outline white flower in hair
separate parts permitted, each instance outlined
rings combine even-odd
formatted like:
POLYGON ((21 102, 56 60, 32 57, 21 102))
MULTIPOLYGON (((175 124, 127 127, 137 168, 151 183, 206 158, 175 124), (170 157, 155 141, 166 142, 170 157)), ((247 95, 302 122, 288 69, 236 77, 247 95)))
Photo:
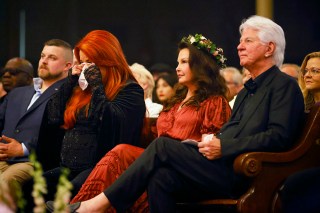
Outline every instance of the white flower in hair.
POLYGON ((192 44, 196 41, 194 37, 191 37, 190 40, 191 45, 192 44))
POLYGON ((218 47, 210 40, 200 34, 196 34, 193 36, 194 35, 190 35, 187 37, 183 37, 181 41, 182 42, 183 42, 194 45, 197 49, 202 50, 213 56, 216 62, 219 66, 223 68, 226 67, 225 61, 228 59, 223 55, 223 49, 218 47))

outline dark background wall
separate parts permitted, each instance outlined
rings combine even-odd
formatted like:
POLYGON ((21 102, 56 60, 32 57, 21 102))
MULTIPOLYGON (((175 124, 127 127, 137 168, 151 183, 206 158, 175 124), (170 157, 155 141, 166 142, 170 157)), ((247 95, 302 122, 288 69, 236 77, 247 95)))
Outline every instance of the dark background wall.
MULTIPOLYGON (((19 14, 21 10, 25 10, 26 16, 26 58, 31 61, 36 68, 44 42, 53 38, 63 39, 73 45, 88 32, 95 29, 105 29, 117 36, 121 43, 129 64, 136 62, 140 63, 148 67, 157 62, 164 62, 176 67, 176 44, 184 36, 190 34, 201 33, 212 40, 223 48, 228 59, 228 65, 239 67, 239 62, 236 49, 239 39, 238 27, 243 19, 255 14, 255 0, 136 0, 54 0, 50 1, 38 0, 0 0, 0 68, 10 58, 19 56, 19 14)), ((301 64, 303 58, 307 53, 320 50, 320 27, 319 2, 315 0, 274 0, 274 21, 283 27, 286 35, 287 43, 285 58, 285 62, 301 64)))

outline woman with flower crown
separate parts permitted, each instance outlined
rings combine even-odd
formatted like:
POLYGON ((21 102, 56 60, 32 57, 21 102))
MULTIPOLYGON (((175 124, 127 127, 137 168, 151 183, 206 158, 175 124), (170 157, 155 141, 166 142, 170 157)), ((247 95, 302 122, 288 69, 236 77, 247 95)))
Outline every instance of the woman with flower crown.
MULTIPOLYGON (((159 179, 167 180, 174 184, 167 186, 177 193, 181 189, 189 189, 193 182, 198 184, 197 176, 201 177, 205 171, 197 167, 203 160, 207 160, 203 151, 199 149, 197 143, 203 140, 208 135, 217 133, 225 122, 229 119, 231 112, 226 96, 227 88, 224 80, 218 70, 224 66, 225 59, 223 55, 223 50, 201 35, 197 34, 194 36, 184 37, 178 45, 178 65, 176 69, 178 80, 174 96, 170 99, 159 116, 157 123, 158 137, 145 149, 125 144, 120 144, 106 154, 96 166, 77 195, 71 202, 70 208, 72 212, 112 212, 129 210, 129 212, 148 212, 150 203, 151 211, 155 211, 153 202, 157 202, 154 192, 156 184, 160 184, 159 179), (188 144, 191 140, 195 144, 188 144), (148 193, 148 202, 145 189, 148 193)), ((156 190, 156 197, 160 197, 168 205, 172 205, 175 200, 171 199, 172 193, 168 192, 161 193, 156 190)), ((53 203, 49 200, 46 207, 53 212, 53 203)))

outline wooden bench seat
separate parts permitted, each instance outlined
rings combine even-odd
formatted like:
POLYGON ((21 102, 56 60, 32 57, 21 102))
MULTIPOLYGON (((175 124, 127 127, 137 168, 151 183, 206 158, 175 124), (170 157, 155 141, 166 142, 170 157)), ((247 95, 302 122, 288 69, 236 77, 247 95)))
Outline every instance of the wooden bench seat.
MULTIPOLYGON (((204 200, 199 202, 177 203, 178 209, 182 212, 226 212, 265 213, 276 213, 281 212, 281 204, 279 200, 279 191, 283 183, 288 176, 297 172, 308 168, 320 166, 320 106, 316 104, 307 115, 304 126, 301 130, 301 134, 293 148, 285 152, 276 153, 268 152, 252 152, 239 155, 234 162, 234 171, 251 179, 251 183, 249 189, 237 199, 220 199, 204 200)), ((144 137, 144 142, 143 146, 146 147, 156 136, 156 119, 152 118, 146 123, 148 127, 144 137)))
POLYGON ((265 152, 252 152, 239 155, 234 162, 234 169, 236 173, 244 175, 252 180, 250 187, 244 194, 237 199, 222 199, 204 200, 199 202, 189 203, 179 203, 177 204, 180 209, 197 209, 198 213, 202 209, 206 212, 226 212, 265 213, 276 213, 281 212, 281 204, 279 200, 279 191, 283 183, 288 176, 302 170, 314 167, 320 167, 320 106, 317 105, 308 113, 304 127, 301 130, 301 134, 297 141, 295 146, 288 151, 279 153, 265 152))

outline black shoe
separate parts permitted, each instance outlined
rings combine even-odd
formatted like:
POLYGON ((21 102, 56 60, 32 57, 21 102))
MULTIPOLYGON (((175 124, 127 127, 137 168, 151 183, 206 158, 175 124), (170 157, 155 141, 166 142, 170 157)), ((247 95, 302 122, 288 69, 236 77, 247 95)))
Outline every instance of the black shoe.
MULTIPOLYGON (((70 213, 77 213, 76 210, 80 207, 81 203, 82 202, 77 202, 73 204, 69 204, 68 206, 70 210, 70 213)), ((52 201, 47 201, 46 203, 46 207, 48 211, 53 212, 54 212, 54 202, 52 201)))

